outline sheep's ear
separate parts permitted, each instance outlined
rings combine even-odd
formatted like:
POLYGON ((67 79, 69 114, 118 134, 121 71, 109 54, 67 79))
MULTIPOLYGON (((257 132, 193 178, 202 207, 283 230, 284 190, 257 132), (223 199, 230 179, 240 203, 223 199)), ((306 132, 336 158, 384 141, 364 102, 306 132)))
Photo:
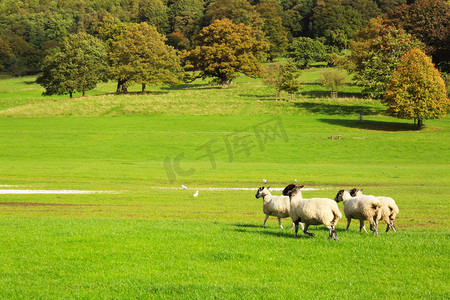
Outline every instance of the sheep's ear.
POLYGON ((360 189, 361 193, 363 190, 364 189, 360 189))
POLYGON ((299 189, 304 187, 304 185, 301 185, 297 187, 299 188, 299 189))
POLYGON ((267 189, 270 189, 270 186, 268 186, 267 189))

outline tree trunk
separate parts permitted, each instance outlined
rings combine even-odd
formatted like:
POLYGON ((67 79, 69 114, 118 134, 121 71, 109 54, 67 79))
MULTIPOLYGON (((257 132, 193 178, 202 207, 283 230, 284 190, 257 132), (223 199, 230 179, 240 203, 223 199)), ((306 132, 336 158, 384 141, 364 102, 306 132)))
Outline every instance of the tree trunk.
POLYGON ((85 94, 85 90, 82 91, 82 95, 84 98, 85 94))
POLYGON ((124 80, 119 79, 118 81, 117 88, 116 92, 119 93, 126 93, 127 91, 127 86, 125 85, 126 81, 124 80))
POLYGON ((144 83, 142 83, 142 93, 145 94, 146 92, 146 84, 144 83))
POLYGON ((420 130, 423 126, 423 120, 419 118, 417 121, 417 129, 420 130))
POLYGON ((277 99, 281 98, 282 94, 283 93, 279 90, 277 90, 276 93, 276 97, 277 99))
POLYGON ((337 98, 338 94, 338 92, 336 91, 331 91, 331 98, 337 98))
POLYGON ((71 99, 73 95, 73 92, 71 91, 69 93, 71 99))

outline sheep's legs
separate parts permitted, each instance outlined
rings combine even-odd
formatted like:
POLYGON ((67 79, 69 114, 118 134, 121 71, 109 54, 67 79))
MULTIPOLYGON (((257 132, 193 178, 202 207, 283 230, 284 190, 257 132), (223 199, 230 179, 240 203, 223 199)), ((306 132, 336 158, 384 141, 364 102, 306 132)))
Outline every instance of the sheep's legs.
POLYGON ((278 217, 278 223, 281 229, 284 229, 281 223, 281 219, 282 218, 278 217))
POLYGON ((330 226, 326 226, 328 227, 330 231, 329 230, 329 235, 328 240, 329 240, 333 237, 335 241, 339 241, 335 228, 336 227, 332 225, 330 226))
POLYGON ((391 227, 393 231, 396 232, 396 230, 393 222, 389 222, 391 223, 387 223, 386 233, 388 232, 391 227))
POLYGON ((364 230, 365 233, 368 233, 365 227, 364 220, 360 220, 360 233, 362 229, 363 230, 364 230))
POLYGON ((374 222, 370 224, 370 230, 372 230, 374 234, 376 234, 378 237, 379 235, 377 228, 377 224, 378 226, 377 222, 374 222))
POLYGON ((306 224, 305 225, 303 232, 308 235, 314 237, 316 236, 314 235, 316 234, 312 233, 307 232, 309 226, 310 225, 306 224))
POLYGON ((395 234, 397 232, 395 226, 393 222, 391 223, 391 227, 395 234))
POLYGON ((348 218, 347 220, 347 224, 346 231, 348 231, 351 221, 351 218, 348 218))
POLYGON ((299 224, 300 220, 295 220, 297 221, 293 221, 294 225, 295 225, 295 229, 294 238, 297 238, 299 224))
POLYGON ((269 215, 266 215, 264 222, 262 226, 264 228, 267 220, 269 217, 269 215))

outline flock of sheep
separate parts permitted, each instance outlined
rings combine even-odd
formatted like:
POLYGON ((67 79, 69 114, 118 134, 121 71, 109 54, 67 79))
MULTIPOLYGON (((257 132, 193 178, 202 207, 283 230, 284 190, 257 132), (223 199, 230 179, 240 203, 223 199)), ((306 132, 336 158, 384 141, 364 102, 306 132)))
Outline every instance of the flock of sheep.
POLYGON ((391 229, 396 232, 394 221, 399 211, 398 207, 393 199, 389 197, 378 197, 370 195, 362 195, 362 189, 353 189, 349 191, 341 190, 338 192, 334 200, 326 198, 312 198, 306 199, 302 197, 301 189, 303 185, 290 184, 282 192, 283 196, 276 196, 271 194, 268 187, 260 187, 257 191, 256 198, 263 197, 263 211, 266 216, 263 224, 263 228, 269 216, 274 216, 278 218, 278 224, 282 229, 281 218, 291 217, 295 231, 294 237, 297 237, 299 223, 304 233, 310 236, 315 236, 314 233, 307 232, 310 225, 325 225, 329 230, 329 235, 328 239, 334 238, 334 240, 339 241, 335 227, 338 221, 342 216, 337 204, 342 201, 344 205, 344 212, 347 219, 347 231, 353 218, 360 221, 360 232, 363 230, 367 233, 365 226, 365 221, 370 222, 370 229, 378 236, 378 221, 383 220, 387 223, 386 233, 391 229))

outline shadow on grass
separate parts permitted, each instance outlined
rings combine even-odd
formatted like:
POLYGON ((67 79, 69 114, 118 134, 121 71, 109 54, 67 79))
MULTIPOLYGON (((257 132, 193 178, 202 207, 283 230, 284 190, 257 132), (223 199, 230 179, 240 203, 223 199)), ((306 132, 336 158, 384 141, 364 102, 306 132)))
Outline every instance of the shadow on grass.
POLYGON ((367 106, 361 106, 338 104, 328 104, 316 102, 299 102, 294 105, 299 108, 304 109, 313 113, 323 114, 328 115, 341 115, 354 114, 358 114, 362 113, 364 115, 376 115, 381 114, 384 110, 380 108, 373 107, 367 106))
POLYGON ((217 85, 203 84, 191 84, 185 83, 187 84, 179 84, 171 86, 162 87, 161 89, 166 90, 184 90, 188 89, 193 90, 199 89, 204 90, 211 90, 222 89, 222 86, 217 85))
MULTIPOLYGON (((238 232, 254 234, 280 237, 289 238, 294 238, 294 230, 289 228, 281 229, 277 227, 276 231, 266 228, 262 228, 260 225, 248 224, 234 224, 234 231, 238 232), (260 229, 256 231, 246 229, 260 229)), ((330 231, 324 226, 311 226, 308 230, 308 232, 316 233, 322 231, 330 231)), ((313 238, 315 237, 310 237, 302 232, 301 228, 299 228, 298 234, 297 238, 313 238)), ((339 232, 343 230, 337 229, 335 230, 339 232)))
POLYGON ((413 131, 417 130, 414 124, 410 123, 390 122, 382 121, 364 120, 360 123, 359 120, 331 119, 317 119, 321 122, 327 123, 332 125, 336 125, 346 127, 364 129, 368 130, 387 131, 395 132, 396 131, 413 131))
POLYGON ((282 98, 277 98, 275 94, 273 95, 267 95, 249 94, 240 94, 237 96, 245 98, 253 98, 260 101, 268 101, 285 100, 282 98))
MULTIPOLYGON (((300 94, 305 97, 314 98, 331 98, 331 92, 329 91, 300 91, 300 94)), ((341 98, 361 98, 361 94, 356 92, 338 92, 338 97, 341 98)))

